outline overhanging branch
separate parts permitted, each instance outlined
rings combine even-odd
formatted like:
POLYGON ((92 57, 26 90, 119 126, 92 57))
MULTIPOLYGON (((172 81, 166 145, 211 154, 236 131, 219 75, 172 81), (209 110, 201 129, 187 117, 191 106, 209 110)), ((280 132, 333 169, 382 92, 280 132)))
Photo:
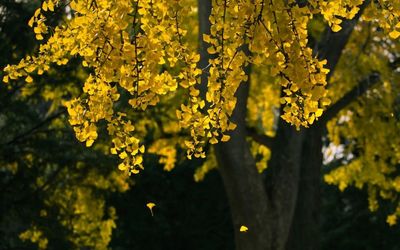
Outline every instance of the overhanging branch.
POLYGON ((358 97, 363 95, 370 87, 374 85, 380 81, 380 75, 377 73, 373 73, 366 78, 362 80, 351 90, 335 103, 328 108, 319 120, 318 123, 319 125, 323 125, 331 119, 336 116, 339 112, 353 101, 358 97))
POLYGON ((327 67, 330 71, 327 77, 328 82, 331 76, 332 76, 337 64, 348 41, 353 30, 364 10, 369 4, 371 0, 367 0, 360 6, 360 10, 354 18, 350 20, 344 20, 341 25, 342 29, 338 32, 333 32, 330 27, 327 27, 321 40, 318 44, 314 52, 320 60, 327 59, 327 67))
POLYGON ((37 124, 32 127, 26 131, 20 134, 15 136, 14 138, 7 142, 0 145, 3 146, 10 145, 24 138, 29 136, 42 127, 48 123, 66 113, 66 110, 63 110, 50 116, 41 121, 37 124))

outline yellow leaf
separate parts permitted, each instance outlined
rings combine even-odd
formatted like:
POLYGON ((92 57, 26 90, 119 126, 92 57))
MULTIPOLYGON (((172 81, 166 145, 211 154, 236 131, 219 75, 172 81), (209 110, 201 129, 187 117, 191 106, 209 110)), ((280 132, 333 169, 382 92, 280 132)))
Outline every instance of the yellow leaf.
POLYGON ((393 30, 393 31, 389 33, 390 38, 395 39, 396 39, 400 36, 400 32, 396 30, 393 30))
POLYGON ((215 54, 216 52, 215 48, 213 47, 209 47, 208 49, 207 47, 207 52, 210 54, 215 54))
POLYGON ((127 155, 126 151, 123 151, 123 152, 119 154, 119 156, 121 159, 125 159, 128 155, 127 155))
POLYGON ((122 171, 124 171, 128 169, 128 168, 124 163, 120 163, 118 166, 118 169, 122 171))
POLYGON ((247 232, 248 231, 248 227, 244 226, 243 224, 240 228, 240 232, 247 232))
POLYGON ((39 16, 41 9, 40 8, 36 9, 36 10, 34 14, 35 17, 39 16))
POLYGON ((33 17, 29 20, 28 25, 28 26, 33 27, 34 19, 34 17, 33 17))
POLYGON ((392 214, 393 215, 389 215, 387 218, 386 222, 391 226, 395 225, 397 222, 397 216, 392 214))
POLYGON ((33 78, 32 77, 28 75, 25 79, 26 82, 29 83, 33 82, 33 78))
POLYGON ((94 142, 94 140, 90 139, 86 141, 86 147, 91 147, 94 142))
POLYGON ((48 8, 50 11, 54 11, 54 3, 50 0, 48 3, 48 8))
POLYGON ((137 156, 135 160, 134 165, 140 165, 143 161, 143 157, 141 156, 137 156))
POLYGON ((317 118, 321 116, 323 113, 323 109, 318 109, 315 113, 315 115, 317 118))
POLYGON ((213 144, 219 143, 218 142, 218 140, 214 137, 210 139, 210 143, 213 144))
POLYGON ((337 32, 341 30, 342 28, 340 25, 334 24, 333 25, 331 28, 333 32, 337 32))
POLYGON ((117 152, 115 148, 111 148, 110 150, 111 154, 117 154, 117 152))
POLYGON ((8 83, 9 81, 9 76, 7 75, 3 77, 3 81, 4 83, 8 83))
POLYGON ((45 0, 42 5, 42 9, 45 11, 47 11, 48 7, 47 3, 45 0))
POLYGON ((138 13, 142 16, 146 14, 147 12, 145 8, 140 8, 138 11, 138 13))
POLYGON ((229 135, 223 135, 221 139, 222 143, 223 142, 229 141, 230 137, 229 135))
POLYGON ((131 173, 136 174, 138 174, 140 171, 136 169, 133 169, 132 168, 131 173))
POLYGON ((156 205, 156 204, 152 202, 147 203, 146 205, 149 209, 151 213, 152 216, 154 216, 152 208, 153 209, 156 205))

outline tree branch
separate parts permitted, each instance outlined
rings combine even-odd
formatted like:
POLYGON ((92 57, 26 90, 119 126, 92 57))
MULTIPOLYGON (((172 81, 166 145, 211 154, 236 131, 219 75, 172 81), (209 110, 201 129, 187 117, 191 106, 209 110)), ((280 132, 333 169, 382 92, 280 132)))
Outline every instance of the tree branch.
POLYGON ((37 130, 41 127, 55 119, 59 117, 63 114, 66 113, 66 110, 63 110, 48 117, 31 128, 24 132, 14 137, 14 138, 7 142, 1 145, 9 145, 14 143, 23 138, 28 136, 37 130))
POLYGON ((357 86, 356 86, 339 100, 328 108, 322 116, 318 121, 317 124, 319 125, 323 125, 325 124, 331 119, 339 113, 342 109, 348 105, 358 97, 363 95, 370 87, 374 85, 380 81, 380 75, 377 73, 373 73, 366 78, 360 81, 357 86))
POLYGON ((252 139, 258 143, 263 145, 269 148, 272 148, 273 142, 274 137, 271 137, 258 133, 255 128, 251 127, 246 127, 247 133, 247 135, 251 137, 252 139))
POLYGON ((353 30, 364 10, 369 4, 371 0, 367 0, 360 6, 360 10, 354 18, 350 20, 344 20, 342 23, 342 30, 338 32, 332 32, 330 27, 327 27, 321 40, 314 51, 317 56, 319 60, 326 59, 327 61, 327 67, 330 71, 327 77, 327 82, 333 74, 337 64, 348 41, 353 30))

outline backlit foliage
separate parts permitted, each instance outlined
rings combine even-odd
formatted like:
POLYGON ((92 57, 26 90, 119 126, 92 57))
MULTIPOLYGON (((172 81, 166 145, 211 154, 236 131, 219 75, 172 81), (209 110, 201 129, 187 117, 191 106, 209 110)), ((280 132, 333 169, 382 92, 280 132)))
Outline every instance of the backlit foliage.
MULTIPOLYGON (((391 19, 387 19, 383 22, 361 23, 357 28, 357 32, 353 35, 344 55, 347 60, 342 60, 332 80, 332 89, 329 93, 334 101, 339 98, 351 88, 360 80, 360 76, 364 76, 379 71, 382 83, 371 88, 364 96, 342 111, 338 116, 328 123, 329 139, 336 145, 345 145, 345 154, 350 157, 341 161, 342 166, 335 169, 325 176, 325 181, 330 184, 336 184, 342 191, 351 185, 361 189, 365 187, 368 191, 369 197, 369 207, 371 211, 376 211, 381 201, 389 201, 396 206, 388 217, 387 222, 391 225, 395 224, 397 218, 400 214, 399 200, 400 182, 398 168, 400 160, 400 143, 398 135, 400 127, 399 112, 399 75, 397 71, 393 71, 394 61, 398 56, 400 49, 399 44, 395 42, 383 32, 376 31, 391 19), (374 39, 370 40, 373 33, 374 39), (365 44, 363 47, 358 44, 365 44)), ((365 11, 367 20, 376 6, 372 5, 365 11)))
MULTIPOLYGON (((237 127, 230 119, 236 104, 235 93, 240 84, 249 80, 248 64, 263 71, 254 74, 249 103, 249 122, 266 135, 273 136, 275 132, 276 114, 282 104, 281 117, 298 128, 310 126, 321 117, 331 100, 335 101, 357 81, 350 67, 343 65, 334 78, 334 83, 341 81, 351 84, 338 84, 327 90, 327 60, 319 60, 308 45, 309 41, 308 24, 317 16, 322 17, 334 33, 340 31, 343 19, 352 19, 365 1, 361 0, 296 1, 292 0, 212 0, 211 34, 202 34, 202 39, 210 45, 207 50, 211 57, 206 68, 198 68, 200 58, 196 43, 196 0, 45 0, 29 22, 38 40, 44 40, 36 55, 23 58, 18 65, 10 65, 5 68, 4 82, 22 78, 30 85, 38 75, 50 70, 53 65, 65 65, 72 59, 79 58, 89 73, 82 84, 82 93, 76 95, 65 103, 69 116, 69 121, 75 132, 77 139, 91 148, 98 139, 99 131, 104 123, 111 140, 110 153, 120 157, 119 169, 136 175, 143 167, 144 141, 150 129, 157 128, 161 131, 148 152, 161 155, 160 161, 166 170, 171 170, 175 165, 176 146, 185 145, 188 157, 206 158, 205 148, 212 144, 230 140, 229 132, 237 127), (165 114, 171 124, 179 125, 185 135, 177 139, 171 140, 160 138, 169 134, 168 129, 161 129, 160 122, 153 117, 143 117, 169 102, 174 103, 165 114), (55 27, 46 25, 47 17, 68 5, 73 14, 55 27), (200 86, 200 76, 204 73, 208 74, 207 90, 203 97, 200 86)), ((352 112, 344 114, 352 121, 338 128, 331 125, 329 129, 332 142, 343 143, 338 139, 342 134, 351 140, 363 150, 359 157, 344 168, 340 168, 326 177, 327 182, 339 184, 342 189, 353 182, 358 186, 369 185, 371 204, 375 204, 374 195, 396 200, 400 185, 397 178, 390 178, 385 174, 394 173, 393 164, 398 164, 398 142, 387 132, 396 130, 397 123, 396 116, 382 117, 382 109, 393 110, 396 91, 392 91, 394 80, 386 74, 384 86, 369 93, 380 98, 366 99, 350 108, 352 112), (360 117, 377 118, 369 121, 370 127, 360 117), (366 104, 375 108, 368 110, 362 109, 366 104)), ((390 46, 394 46, 392 40, 400 36, 400 2, 396 0, 378 0, 372 2, 361 19, 375 33, 390 46)), ((390 71, 378 64, 387 61, 386 50, 376 42, 371 48, 371 54, 349 55, 363 63, 368 62, 359 72, 363 74, 378 70, 385 74, 390 71)), ((260 172, 264 169, 270 153, 269 149, 255 146, 253 151, 262 157, 257 166, 260 172)), ((197 180, 202 179, 202 173, 214 167, 210 158, 196 175, 197 180)), ((83 197, 90 199, 91 193, 87 190, 74 190, 83 197)), ((106 221, 106 231, 113 227, 112 221, 106 221)), ((358 46, 361 36, 352 41, 353 46, 358 46)), ((77 225, 75 230, 92 230, 77 225)), ((104 212, 100 212, 91 216, 102 216, 104 212)), ((103 207, 99 202, 91 206, 103 207)), ((391 217, 389 224, 396 220, 391 217)))

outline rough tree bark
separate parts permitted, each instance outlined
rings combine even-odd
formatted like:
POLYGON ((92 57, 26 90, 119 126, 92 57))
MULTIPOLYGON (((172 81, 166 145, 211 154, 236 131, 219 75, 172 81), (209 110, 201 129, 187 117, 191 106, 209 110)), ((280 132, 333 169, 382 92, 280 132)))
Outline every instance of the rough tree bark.
MULTIPOLYGON (((275 138, 256 135, 254 131, 246 129, 246 122, 247 102, 250 82, 241 84, 236 94, 237 103, 231 119, 237 124, 237 128, 232 132, 230 141, 218 144, 216 149, 219 171, 222 177, 229 201, 235 233, 236 250, 310 250, 319 249, 319 221, 320 187, 322 160, 322 139, 326 122, 356 97, 348 98, 339 108, 335 108, 311 128, 298 131, 280 118, 275 138), (251 155, 249 146, 246 140, 246 136, 251 136, 257 141, 270 147, 272 152, 265 178, 257 172, 254 160, 251 155), (240 233, 239 229, 242 224, 250 228, 247 233, 240 233)), ((332 33, 328 28, 316 51, 320 58, 329 60, 328 67, 331 71, 328 78, 332 75, 352 31, 359 18, 360 13, 352 20, 343 22, 343 30, 337 33, 332 33)), ((199 65, 203 70, 200 89, 201 95, 205 96, 208 72, 207 67, 210 56, 207 52, 207 44, 202 41, 202 34, 208 34, 210 30, 209 16, 211 12, 211 0, 198 0, 199 9, 199 49, 201 57, 199 65)), ((250 66, 244 70, 250 73, 250 66)), ((370 2, 366 1, 362 9, 370 2)))

